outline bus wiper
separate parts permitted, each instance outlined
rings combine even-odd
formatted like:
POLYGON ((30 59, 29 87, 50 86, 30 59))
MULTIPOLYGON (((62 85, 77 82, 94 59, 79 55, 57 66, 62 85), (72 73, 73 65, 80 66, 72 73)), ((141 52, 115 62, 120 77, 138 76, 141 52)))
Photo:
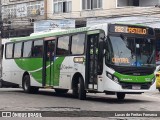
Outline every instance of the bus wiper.
POLYGON ((148 57, 147 62, 149 65, 153 59, 155 51, 156 50, 154 50, 151 55, 151 56, 148 57))
POLYGON ((125 35, 121 33, 120 36, 124 41, 125 39, 126 41, 127 37, 125 37, 125 35))

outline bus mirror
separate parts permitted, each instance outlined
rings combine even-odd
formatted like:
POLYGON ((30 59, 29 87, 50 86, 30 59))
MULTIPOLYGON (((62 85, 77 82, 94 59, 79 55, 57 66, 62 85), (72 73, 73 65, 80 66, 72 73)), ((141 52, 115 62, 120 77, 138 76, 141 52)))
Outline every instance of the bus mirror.
POLYGON ((103 60, 104 52, 104 42, 102 41, 100 42, 99 43, 98 54, 98 58, 100 61, 103 60))
POLYGON ((99 42, 98 51, 98 74, 101 75, 103 71, 103 64, 104 50, 104 42, 102 41, 99 42))

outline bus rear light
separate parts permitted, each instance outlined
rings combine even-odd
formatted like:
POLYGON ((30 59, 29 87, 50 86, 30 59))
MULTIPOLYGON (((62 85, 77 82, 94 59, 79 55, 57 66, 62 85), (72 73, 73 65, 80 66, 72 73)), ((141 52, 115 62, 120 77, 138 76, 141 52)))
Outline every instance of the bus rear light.
POLYGON ((158 74, 156 74, 156 77, 159 77, 160 75, 158 74))

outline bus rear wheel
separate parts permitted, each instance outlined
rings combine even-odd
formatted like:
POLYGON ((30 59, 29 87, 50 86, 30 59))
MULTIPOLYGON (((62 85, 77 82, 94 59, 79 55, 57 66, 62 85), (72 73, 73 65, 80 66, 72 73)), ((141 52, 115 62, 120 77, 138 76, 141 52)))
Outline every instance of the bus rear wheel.
POLYGON ((123 100, 125 97, 125 93, 117 93, 117 99, 119 100, 123 100))
POLYGON ((0 88, 4 87, 3 86, 3 82, 4 81, 0 80, 0 88))
POLYGON ((23 90, 25 91, 23 92, 30 93, 37 93, 39 89, 39 88, 31 86, 30 85, 30 79, 29 75, 25 75, 23 79, 22 86, 23 90))
POLYGON ((55 89, 55 92, 58 94, 64 94, 68 92, 68 89, 55 89))

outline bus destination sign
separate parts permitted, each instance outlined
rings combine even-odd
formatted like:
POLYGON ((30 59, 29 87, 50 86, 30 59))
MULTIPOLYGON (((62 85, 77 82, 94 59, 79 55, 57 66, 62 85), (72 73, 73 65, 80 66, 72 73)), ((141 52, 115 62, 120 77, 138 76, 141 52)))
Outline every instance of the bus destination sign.
POLYGON ((139 34, 146 35, 147 33, 147 29, 145 28, 134 27, 126 26, 115 26, 115 30, 113 31, 117 32, 124 33, 139 34))
POLYGON ((136 34, 143 35, 147 35, 148 34, 152 35, 155 33, 153 31, 146 27, 142 27, 132 26, 118 25, 110 25, 109 30, 110 32, 121 33, 136 34))

